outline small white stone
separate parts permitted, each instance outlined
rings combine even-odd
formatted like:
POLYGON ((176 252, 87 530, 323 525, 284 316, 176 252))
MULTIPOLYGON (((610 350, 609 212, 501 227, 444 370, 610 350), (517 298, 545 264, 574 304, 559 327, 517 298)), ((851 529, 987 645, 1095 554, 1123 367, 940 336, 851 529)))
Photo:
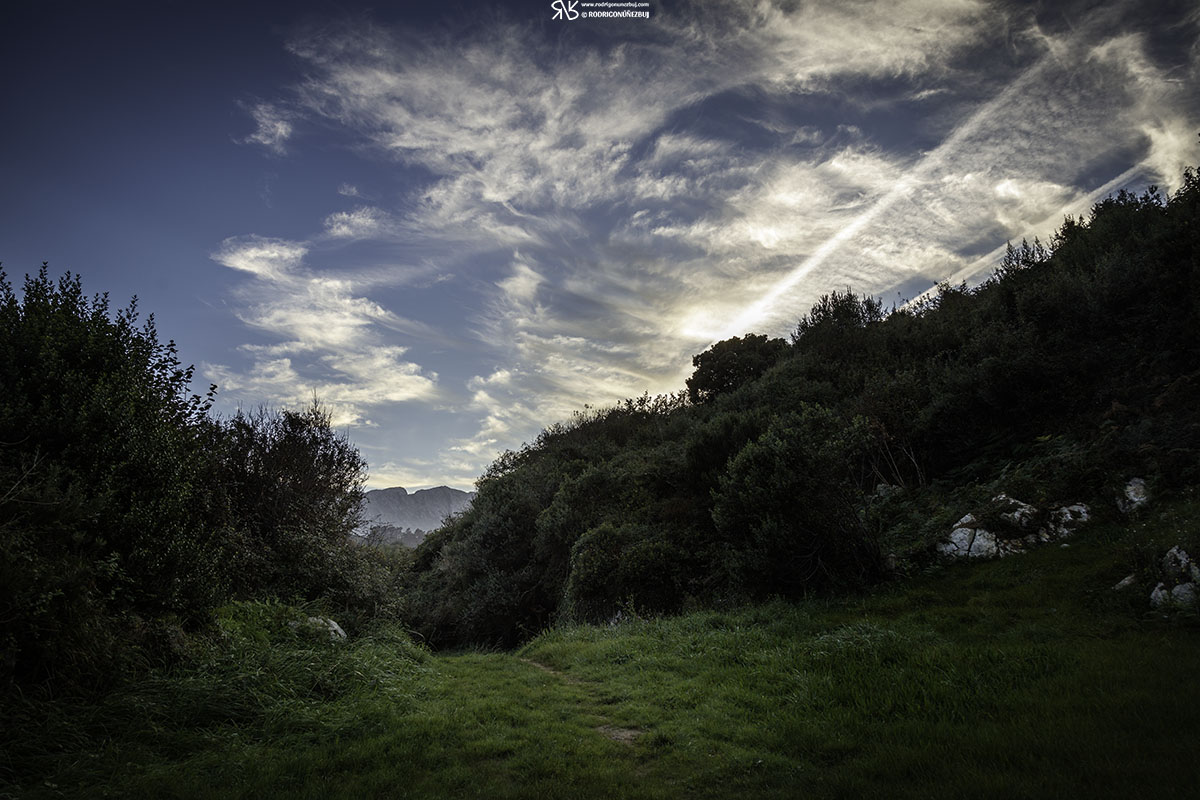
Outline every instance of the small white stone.
POLYGON ((1136 573, 1131 573, 1116 584, 1114 585, 1113 590, 1118 591, 1125 589, 1133 585, 1136 580, 1136 573))
POLYGON ((1151 593, 1150 598, 1151 606, 1156 609, 1161 608, 1169 604, 1170 600, 1170 594, 1166 589, 1164 583, 1160 582, 1151 593))

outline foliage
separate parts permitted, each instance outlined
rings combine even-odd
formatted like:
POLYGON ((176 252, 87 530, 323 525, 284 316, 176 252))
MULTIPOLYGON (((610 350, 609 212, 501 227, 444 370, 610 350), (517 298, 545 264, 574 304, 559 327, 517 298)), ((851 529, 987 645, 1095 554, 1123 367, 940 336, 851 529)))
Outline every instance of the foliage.
POLYGON ((231 554, 232 596, 248 598, 265 594, 309 601, 324 594, 346 599, 354 592, 360 553, 348 546, 350 536, 359 525, 366 465, 354 446, 332 429, 329 413, 315 402, 302 412, 260 410, 252 414, 239 413, 223 424, 223 493, 234 535, 231 554))
POLYGON ((845 421, 821 406, 804 406, 801 412, 779 416, 762 436, 745 446, 730 463, 717 490, 712 514, 723 545, 728 548, 727 565, 734 574, 733 583, 760 597, 772 594, 796 595, 837 585, 859 585, 878 572, 879 556, 856 512, 861 503, 861 490, 856 480, 868 439, 864 419, 845 421))
POLYGON ((831 339, 843 339, 852 336, 852 332, 883 320, 884 314, 881 301, 876 298, 860 297, 848 288, 844 292, 835 291, 821 296, 808 313, 801 317, 792 335, 793 345, 809 345, 816 341, 827 341, 831 339))
POLYGON ((159 343, 152 318, 138 327, 136 302, 110 318, 107 296, 85 297, 77 275, 51 281, 44 264, 38 275, 26 278, 20 300, 0 272, 0 440, 0 571, 0 617, 5 620, 2 647, 4 676, 26 681, 94 675, 114 668, 122 652, 118 639, 146 632, 146 619, 173 617, 185 620, 201 617, 221 596, 226 581, 219 568, 220 546, 213 528, 195 523, 207 505, 206 486, 213 466, 206 447, 216 433, 205 415, 211 399, 188 394, 191 368, 181 369, 173 343, 159 343))
POLYGON ((779 339, 769 339, 764 335, 748 334, 743 337, 734 337, 717 343, 704 352, 693 357, 694 374, 686 381, 689 398, 694 403, 706 402, 757 378, 784 355, 787 351, 786 341, 779 339))
POLYGON ((1146 613, 1145 602, 1165 545, 1200 541, 1200 504, 1194 494, 1165 501, 1140 520, 1097 524, 1065 549, 1047 547, 1017 559, 957 565, 864 595, 705 610, 657 619, 627 614, 610 624, 559 626, 515 652, 428 653, 393 626, 378 626, 347 642, 333 643, 302 624, 320 608, 238 602, 218 611, 219 633, 195 664, 158 672, 97 704, 27 701, 10 710, 0 731, 0 794, 21 797, 538 797, 617 798, 929 798, 1188 797, 1200 779, 1192 732, 1200 723, 1200 687, 1193 678, 1200 648, 1195 621, 1146 613), (1129 594, 1111 588, 1130 571, 1132 557, 1142 567, 1129 594))
POLYGON ((352 547, 348 534, 356 526, 365 464, 316 403, 305 411, 260 412, 223 421, 208 416, 215 386, 203 397, 189 393, 192 370, 181 366, 173 342, 159 343, 153 318, 139 326, 136 302, 112 316, 106 296, 85 297, 79 277, 69 273, 52 282, 45 264, 36 276, 26 276, 20 298, 0 272, 0 457, 0 682, 52 691, 82 686, 103 690, 150 662, 182 659, 185 634, 211 624, 214 608, 231 598, 325 598, 359 618, 398 613, 395 581, 407 562, 352 547))
POLYGON ((885 314, 880 300, 845 289, 824 295, 798 322, 790 347, 758 333, 724 341, 695 357, 687 403, 635 401, 610 409, 588 409, 569 424, 550 425, 532 445, 498 459, 481 481, 475 509, 419 548, 413 563, 410 619, 435 645, 512 644, 565 618, 604 619, 631 600, 637 610, 664 611, 776 594, 801 595, 870 583, 880 575, 880 542, 899 564, 928 565, 933 541, 977 500, 1005 490, 1031 502, 1088 502, 1103 508, 1130 475, 1141 475, 1157 486, 1182 488, 1200 478, 1200 407, 1192 401, 1200 378, 1200 181, 1190 169, 1176 195, 1120 193, 1097 204, 1086 219, 1068 218, 1047 247, 1038 240, 1009 247, 993 276, 977 287, 944 283, 921 301, 885 314))
POLYGON ((680 599, 679 584, 682 559, 677 545, 660 529, 645 525, 617 525, 607 522, 586 532, 572 546, 569 578, 566 586, 565 606, 568 616, 581 620, 605 620, 621 610, 633 612, 659 612, 676 610, 680 599))

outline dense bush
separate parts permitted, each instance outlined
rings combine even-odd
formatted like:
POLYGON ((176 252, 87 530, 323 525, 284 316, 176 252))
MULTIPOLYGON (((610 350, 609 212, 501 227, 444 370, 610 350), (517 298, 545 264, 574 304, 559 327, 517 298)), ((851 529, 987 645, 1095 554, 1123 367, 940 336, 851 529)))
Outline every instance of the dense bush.
POLYGON ((729 550, 724 562, 733 574, 733 585, 760 597, 774 594, 795 595, 835 586, 861 584, 878 572, 879 555, 856 511, 862 504, 862 465, 870 439, 864 419, 844 420, 821 406, 805 406, 800 413, 781 414, 761 437, 746 445, 729 464, 716 493, 712 514, 722 545, 729 550))
POLYGON ((736 337, 716 343, 707 350, 693 357, 694 374, 686 380, 689 398, 694 403, 705 402, 739 387, 759 377, 787 352, 787 343, 781 339, 769 339, 765 335, 748 334, 743 337, 736 337))
POLYGON ((576 542, 571 551, 571 569, 565 592, 565 610, 570 618, 587 621, 605 620, 621 610, 633 613, 672 611, 679 606, 681 574, 686 562, 679 547, 664 530, 655 526, 630 524, 622 525, 607 522, 586 532, 576 542))
POLYGON ((218 434, 206 415, 210 399, 189 394, 190 369, 181 369, 173 343, 159 343, 152 319, 139 327, 135 304, 111 317, 106 296, 85 297, 78 277, 68 274, 54 283, 43 269, 25 281, 21 300, 0 272, 0 426, 0 617, 5 620, 2 646, 5 676, 26 680, 93 674, 112 667, 124 649, 119 639, 144 632, 147 620, 175 616, 184 621, 204 615, 224 594, 217 530, 195 522, 208 506, 205 488, 213 468, 207 445, 218 434))
POLYGON ((159 343, 153 319, 139 326, 135 302, 112 316, 106 296, 85 297, 78 275, 51 280, 45 265, 36 276, 26 277, 20 298, 0 272, 0 449, 0 681, 55 688, 71 685, 105 686, 137 663, 180 655, 186 633, 211 623, 213 609, 230 598, 325 599, 363 615, 396 612, 395 575, 402 566, 373 551, 352 548, 346 537, 357 521, 365 463, 316 404, 305 412, 262 412, 221 421, 208 415, 215 387, 202 397, 190 393, 191 369, 181 367, 173 342, 159 343))
POLYGON ((366 465, 355 448, 332 430, 328 413, 315 403, 303 412, 261 410, 252 414, 239 413, 223 424, 222 495, 227 504, 228 524, 233 533, 230 570, 233 596, 250 597, 266 594, 292 599, 310 600, 334 590, 340 594, 352 593, 359 553, 345 545, 359 523, 366 465))

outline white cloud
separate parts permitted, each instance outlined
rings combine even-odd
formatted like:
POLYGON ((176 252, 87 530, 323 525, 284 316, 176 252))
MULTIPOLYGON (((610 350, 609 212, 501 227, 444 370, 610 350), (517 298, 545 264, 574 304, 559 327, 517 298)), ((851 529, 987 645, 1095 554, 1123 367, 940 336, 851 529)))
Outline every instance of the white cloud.
POLYGON ((427 325, 409 320, 356 293, 355 281, 314 272, 302 263, 309 245, 254 236, 227 239, 212 257, 221 264, 254 274, 260 280, 239 291, 237 315, 243 323, 268 335, 275 343, 244 345, 241 349, 251 362, 241 370, 222 364, 204 364, 204 373, 221 387, 225 399, 294 407, 306 405, 315 395, 333 411, 335 425, 368 426, 370 409, 389 404, 418 401, 428 403, 438 400, 437 374, 403 358, 408 349, 389 342, 397 332, 432 337, 435 333, 427 325))
POLYGON ((293 131, 292 117, 291 113, 278 106, 268 103, 258 103, 249 108, 249 112, 256 125, 256 130, 241 141, 261 145, 275 155, 284 155, 286 151, 286 143, 292 137, 293 131))
MULTIPOLYGON (((1195 159, 1196 105, 1186 82, 1148 57, 1145 38, 1113 27, 1113 14, 1095 12, 1056 32, 1038 29, 1027 14, 981 0, 830 0, 800 3, 695 3, 613 39, 548 41, 537 26, 496 21, 484 36, 408 35, 377 26, 349 25, 295 38, 290 47, 309 67, 295 105, 385 161, 425 177, 399 202, 329 212, 308 244, 256 237, 228 241, 214 258, 275 284, 277 293, 243 295, 242 318, 277 341, 250 352, 258 360, 240 379, 280 393, 319 373, 324 389, 363 419, 392 402, 441 402, 475 426, 427 461, 441 475, 460 474, 583 405, 678 388, 693 354, 717 339, 750 331, 783 334, 820 294, 846 285, 871 293, 990 270, 978 255, 1021 235, 1048 235, 1064 210, 1084 203, 1130 153, 1144 176, 1166 180, 1195 159), (385 268, 368 283, 304 269, 303 259, 360 243, 415 248, 455 281, 421 283, 429 292, 469 287, 470 301, 454 296, 477 341, 447 346, 446 364, 472 363, 453 385, 413 362, 413 344, 437 334, 408 318, 421 299, 372 299, 389 281, 385 268), (395 376, 387 386, 373 381, 380 372, 395 376)), ((396 474, 415 462, 392 459, 396 474)))
POLYGON ((282 280, 301 263, 308 250, 306 245, 281 239, 250 235, 243 237, 234 237, 226 239, 212 258, 225 266, 251 273, 264 280, 273 281, 282 280))
POLYGON ((336 212, 326 217, 324 224, 326 234, 331 237, 345 239, 364 239, 382 236, 390 230, 388 215, 380 209, 372 207, 360 207, 349 212, 336 212))

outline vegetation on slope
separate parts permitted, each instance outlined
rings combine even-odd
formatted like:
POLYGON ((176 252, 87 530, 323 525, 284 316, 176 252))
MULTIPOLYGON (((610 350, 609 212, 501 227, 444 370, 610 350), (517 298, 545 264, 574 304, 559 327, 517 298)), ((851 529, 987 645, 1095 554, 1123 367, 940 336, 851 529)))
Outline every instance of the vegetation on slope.
POLYGON ((1133 521, 1101 523, 1077 535, 1069 548, 1050 547, 1004 561, 947 567, 863 596, 714 610, 607 625, 561 626, 515 651, 431 655, 392 627, 379 626, 341 644, 299 624, 315 610, 260 603, 235 603, 218 614, 224 642, 194 660, 91 704, 23 703, 0 734, 0 747, 17 771, 0 774, 0 791, 28 797, 429 797, 546 798, 845 797, 934 798, 1191 796, 1200 774, 1193 752, 1200 711, 1194 668, 1200 655, 1196 616, 1149 613, 1144 602, 1156 557, 1173 545, 1200 546, 1200 499, 1192 491, 1133 521), (1111 586, 1136 567, 1136 587, 1116 592, 1111 586))
POLYGON ((1047 249, 1038 242, 1012 247, 992 278, 974 290, 945 284, 922 302, 885 314, 878 300, 835 290, 801 318, 790 345, 755 334, 722 342, 697 357, 689 395, 637 399, 548 428, 530 445, 499 458, 480 481, 474 506, 419 547, 406 596, 407 618, 435 645, 514 645, 560 620, 606 620, 618 611, 665 612, 781 596, 799 597, 871 584, 881 576, 884 553, 893 553, 902 569, 927 562, 931 545, 971 504, 1002 490, 1034 504, 1087 501, 1105 509, 1130 475, 1144 476, 1162 492, 1194 483, 1200 475, 1200 338, 1200 179, 1189 169, 1181 188, 1169 201, 1153 190, 1139 196, 1123 192, 1096 205, 1086 220, 1067 219, 1047 249))
POLYGON ((19 298, 0 271, 0 446, 0 693, 108 688, 138 666, 187 656, 186 636, 210 626, 215 608, 231 600, 273 597, 303 600, 324 598, 367 617, 393 607, 390 574, 379 553, 352 548, 346 538, 356 523, 365 465, 354 448, 330 428, 328 415, 316 405, 304 411, 257 412, 219 421, 208 414, 215 387, 204 398, 190 393, 191 368, 181 368, 173 343, 160 344, 152 318, 138 326, 136 303, 112 316, 106 295, 87 298, 76 275, 50 280, 45 265, 36 276, 27 276, 19 298))

